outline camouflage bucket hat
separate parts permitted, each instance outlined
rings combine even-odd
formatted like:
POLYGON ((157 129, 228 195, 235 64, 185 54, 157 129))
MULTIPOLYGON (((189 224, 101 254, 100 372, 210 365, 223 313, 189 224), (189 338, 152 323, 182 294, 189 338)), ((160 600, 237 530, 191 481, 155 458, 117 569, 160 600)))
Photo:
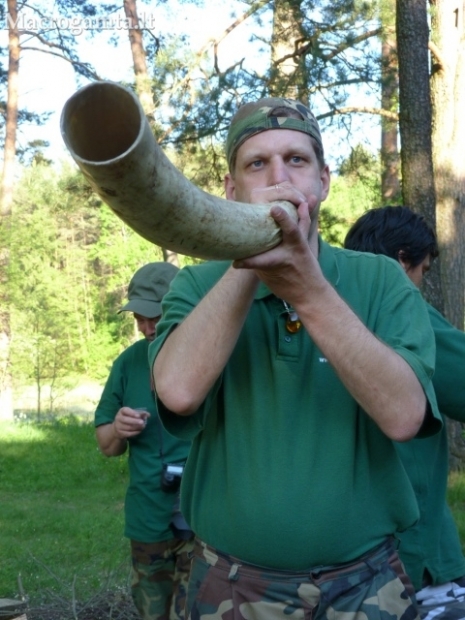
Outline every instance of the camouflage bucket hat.
POLYGON ((306 133, 315 139, 323 154, 323 145, 317 120, 310 110, 299 101, 283 98, 264 98, 254 102, 248 103, 240 107, 231 122, 226 143, 226 155, 230 171, 234 166, 236 153, 239 147, 250 137, 261 132, 272 129, 289 129, 306 133), (272 115, 275 110, 284 108, 299 114, 302 118, 294 118, 286 116, 280 116, 280 111, 272 115))

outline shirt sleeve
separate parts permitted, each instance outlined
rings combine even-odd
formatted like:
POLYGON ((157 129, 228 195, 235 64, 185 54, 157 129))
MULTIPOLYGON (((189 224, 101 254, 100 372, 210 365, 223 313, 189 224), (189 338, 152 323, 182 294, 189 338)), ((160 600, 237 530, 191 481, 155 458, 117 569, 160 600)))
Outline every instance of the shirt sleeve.
MULTIPOLYGON (((189 267, 184 267, 171 283, 170 290, 164 298, 162 304, 162 318, 157 325, 157 338, 149 345, 149 365, 152 370, 156 358, 164 343, 173 330, 183 321, 226 271, 230 263, 218 261, 214 266, 210 265, 203 270, 197 269, 195 278, 189 267)), ((197 434, 204 428, 205 417, 211 409, 211 405, 221 385, 222 377, 221 374, 216 383, 199 409, 195 414, 188 416, 179 416, 167 409, 157 395, 155 383, 154 387, 159 415, 165 429, 174 436, 185 441, 192 441, 197 434)))
POLYGON ((433 377, 433 383, 437 398, 439 409, 441 413, 455 420, 465 422, 465 333, 455 327, 450 323, 434 308, 428 303, 427 307, 436 342, 436 365, 433 377))
POLYGON ((119 409, 123 406, 123 398, 124 392, 123 379, 121 371, 121 361, 119 357, 113 364, 108 378, 105 385, 99 402, 96 409, 94 417, 94 425, 97 427, 105 424, 109 424, 113 422, 119 409))
POLYGON ((389 260, 386 264, 386 291, 376 323, 375 333, 408 363, 414 372, 424 391, 427 403, 424 421, 417 435, 418 438, 427 437, 439 432, 444 424, 438 406, 432 380, 434 372, 436 356, 436 346, 434 334, 428 315, 427 306, 418 289, 410 281, 400 269, 399 265, 389 260))

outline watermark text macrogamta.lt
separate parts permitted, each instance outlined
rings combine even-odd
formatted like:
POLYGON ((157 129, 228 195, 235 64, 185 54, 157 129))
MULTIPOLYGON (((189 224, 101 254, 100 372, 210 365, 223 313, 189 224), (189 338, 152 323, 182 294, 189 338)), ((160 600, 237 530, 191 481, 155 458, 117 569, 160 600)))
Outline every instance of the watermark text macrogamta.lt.
POLYGON ((84 31, 101 30, 122 30, 145 29, 152 30, 155 26, 155 15, 143 13, 139 16, 138 20, 134 20, 121 15, 84 17, 76 16, 71 17, 61 16, 40 17, 34 16, 28 16, 23 13, 18 15, 14 20, 11 15, 7 12, 4 29, 16 28, 20 31, 39 32, 56 29, 69 31, 74 35, 81 35, 84 31))

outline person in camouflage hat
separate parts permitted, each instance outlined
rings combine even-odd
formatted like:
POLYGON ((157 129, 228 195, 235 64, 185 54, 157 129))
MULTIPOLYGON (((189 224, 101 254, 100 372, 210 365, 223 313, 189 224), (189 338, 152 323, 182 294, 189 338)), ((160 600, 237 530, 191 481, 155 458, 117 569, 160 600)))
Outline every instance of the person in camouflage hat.
POLYGON ((329 192, 330 178, 318 125, 312 113, 300 102, 279 98, 268 98, 242 106, 232 120, 226 148, 230 169, 224 180, 227 199, 249 203, 291 202, 297 209, 298 222, 277 204, 270 204, 270 215, 282 231, 282 242, 274 249, 232 263, 213 261, 182 269, 165 300, 157 337, 149 349, 161 421, 172 435, 193 441, 182 484, 181 506, 197 537, 187 594, 186 617, 193 619, 256 620, 299 618, 360 620, 417 619, 413 589, 396 552, 395 532, 407 529, 418 519, 418 505, 393 443, 436 432, 442 427, 431 382, 434 365, 434 338, 421 295, 393 261, 329 246, 318 236, 318 211, 329 192))
POLYGON ((241 144, 254 135, 270 129, 287 129, 307 133, 314 141, 314 149, 321 166, 324 167, 324 150, 318 123, 312 112, 300 102, 289 99, 275 97, 262 99, 257 102, 247 103, 240 108, 233 119, 228 133, 226 145, 226 154, 230 172, 234 169, 236 153, 241 144))

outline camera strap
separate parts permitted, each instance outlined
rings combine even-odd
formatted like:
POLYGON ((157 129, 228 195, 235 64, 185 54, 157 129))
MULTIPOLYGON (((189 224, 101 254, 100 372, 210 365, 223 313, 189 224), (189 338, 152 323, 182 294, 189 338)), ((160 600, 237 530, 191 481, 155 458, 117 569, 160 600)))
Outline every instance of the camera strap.
POLYGON ((163 431, 161 421, 157 410, 157 424, 159 439, 159 453, 162 464, 162 467, 164 464, 163 441, 163 431))
MULTIPOLYGON (((171 529, 175 538, 182 540, 189 540, 193 534, 191 529, 185 520, 180 510, 180 493, 179 490, 176 494, 176 499, 173 508, 173 514, 169 529, 171 529)), ((159 439, 159 453, 163 468, 165 464, 163 449, 163 430, 161 420, 157 411, 157 420, 159 439)))

